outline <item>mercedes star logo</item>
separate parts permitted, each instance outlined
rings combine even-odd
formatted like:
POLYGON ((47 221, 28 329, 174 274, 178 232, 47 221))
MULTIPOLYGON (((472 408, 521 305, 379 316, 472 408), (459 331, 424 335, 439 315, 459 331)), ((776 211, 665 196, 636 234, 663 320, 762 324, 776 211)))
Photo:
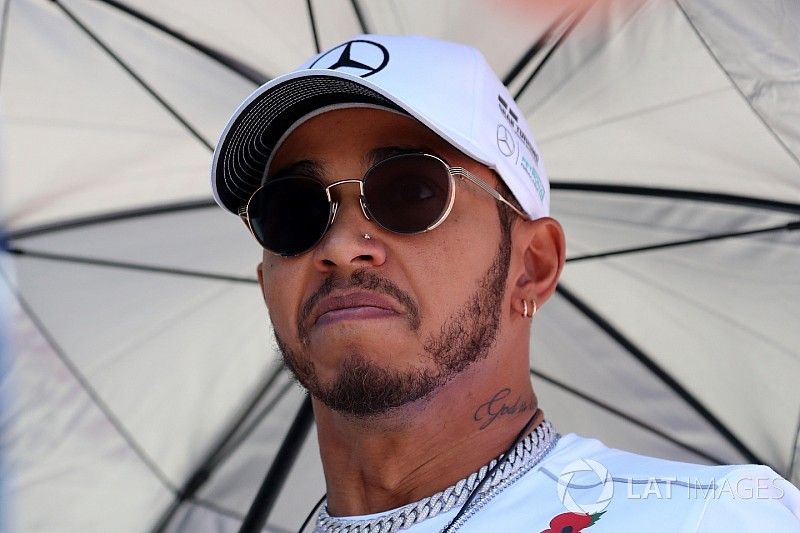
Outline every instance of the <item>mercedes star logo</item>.
POLYGON ((516 144, 510 132, 505 126, 498 124, 497 131, 497 143, 499 151, 505 156, 510 157, 515 153, 516 148, 516 144))
POLYGON ((311 64, 310 68, 341 70, 365 78, 378 72, 386 66, 389 60, 388 50, 382 45, 374 41, 362 40, 352 40, 331 49, 311 64))

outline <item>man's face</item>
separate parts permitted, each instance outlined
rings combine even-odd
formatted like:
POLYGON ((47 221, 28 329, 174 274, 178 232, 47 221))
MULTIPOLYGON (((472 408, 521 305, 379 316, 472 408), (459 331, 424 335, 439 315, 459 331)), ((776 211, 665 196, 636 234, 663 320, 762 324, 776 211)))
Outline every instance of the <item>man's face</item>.
MULTIPOLYGON (((496 202, 469 182, 456 179, 456 199, 448 218, 438 228, 415 236, 390 233, 364 218, 358 202, 359 186, 347 183, 331 190, 340 203, 335 221, 316 248, 298 256, 285 258, 265 253, 260 270, 263 291, 277 340, 288 366, 311 393, 332 409, 358 416, 378 414, 428 396, 472 363, 486 357, 509 307, 504 298, 510 252, 510 236, 501 230, 496 202)), ((432 153, 452 165, 465 167, 495 187, 497 183, 492 172, 458 152, 425 127, 408 117, 382 110, 357 108, 326 112, 307 121, 291 133, 275 154, 269 175, 302 174, 327 184, 343 179, 360 178, 371 165, 399 150, 432 153)))

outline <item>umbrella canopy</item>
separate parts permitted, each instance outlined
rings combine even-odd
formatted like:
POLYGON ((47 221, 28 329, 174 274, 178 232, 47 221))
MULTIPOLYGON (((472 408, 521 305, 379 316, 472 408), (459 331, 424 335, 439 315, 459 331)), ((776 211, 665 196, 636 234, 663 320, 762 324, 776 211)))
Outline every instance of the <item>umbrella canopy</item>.
MULTIPOLYGON (((557 293, 534 320, 530 369, 540 404, 561 433, 576 431, 628 450, 693 462, 764 462, 797 484, 800 480, 800 327, 800 58, 800 5, 790 0, 404 1, 147 2, 143 0, 5 0, 2 4, 0 95, 4 223, 7 235, 0 287, 14 343, 2 368, 0 436, 14 523, 19 531, 237 531, 304 397, 281 366, 254 276, 261 252, 237 219, 213 205, 207 178, 211 149, 229 114, 258 84, 297 65, 315 52, 361 32, 425 34, 478 46, 517 98, 537 138, 553 183, 552 211, 567 233, 568 263, 557 293)), ((305 440, 266 524, 270 531, 295 531, 325 490, 313 430, 305 440)))

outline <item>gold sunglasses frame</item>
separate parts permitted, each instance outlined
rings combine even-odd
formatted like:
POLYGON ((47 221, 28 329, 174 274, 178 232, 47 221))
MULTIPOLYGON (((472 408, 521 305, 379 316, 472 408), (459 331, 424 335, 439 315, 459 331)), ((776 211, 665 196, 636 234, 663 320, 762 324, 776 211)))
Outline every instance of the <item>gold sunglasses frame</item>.
MULTIPOLYGON (((265 183, 255 190, 244 206, 239 208, 239 215, 251 234, 262 247, 269 253, 282 257, 292 257, 304 254, 317 246, 327 233, 334 221, 339 207, 339 200, 333 198, 331 192, 334 187, 345 184, 359 184, 359 203, 365 219, 392 233, 404 235, 414 235, 430 231, 434 229, 444 222, 451 212, 455 198, 455 177, 465 178, 476 185, 483 191, 524 219, 530 221, 530 217, 501 196, 497 191, 479 177, 462 167, 451 167, 446 161, 435 155, 424 153, 407 153, 392 156, 377 162, 368 169, 360 179, 353 178, 340 180, 323 187, 329 204, 329 217, 324 230, 317 241, 305 250, 294 254, 283 254, 267 249, 257 238, 250 222, 249 211, 252 200, 266 185, 265 183), (412 156, 417 157, 421 156, 435 160, 447 170, 449 179, 449 194, 447 206, 432 224, 420 231, 405 233, 396 231, 386 227, 370 214, 369 206, 365 203, 364 190, 364 183, 373 171, 377 167, 393 160, 412 156)), ((322 185, 316 180, 310 177, 303 179, 308 179, 322 185)), ((291 176, 286 179, 293 179, 304 178, 291 176)))

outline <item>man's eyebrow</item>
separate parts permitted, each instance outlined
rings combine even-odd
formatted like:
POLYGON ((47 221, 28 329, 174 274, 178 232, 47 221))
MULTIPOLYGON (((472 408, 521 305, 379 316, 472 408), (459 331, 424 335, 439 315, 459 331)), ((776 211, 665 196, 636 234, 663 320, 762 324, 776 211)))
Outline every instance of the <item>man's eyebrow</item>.
POLYGON ((391 146, 379 147, 369 151, 365 156, 363 161, 366 168, 369 168, 378 163, 388 158, 399 155, 417 153, 424 153, 434 155, 441 158, 437 152, 426 146, 422 145, 414 146, 391 146))
POLYGON ((323 166, 317 161, 305 159, 305 160, 296 161, 286 166, 282 167, 275 172, 270 174, 265 181, 270 181, 277 178, 289 175, 297 175, 310 177, 322 181, 324 173, 323 166))
MULTIPOLYGON (((435 150, 423 145, 416 145, 414 146, 385 146, 376 148, 371 150, 364 156, 363 161, 365 168, 369 168, 382 161, 393 156, 416 153, 426 153, 442 158, 435 150)), ((319 162, 314 160, 305 159, 294 162, 279 169, 268 176, 265 182, 278 178, 290 175, 297 175, 310 177, 324 182, 324 165, 319 162)))

